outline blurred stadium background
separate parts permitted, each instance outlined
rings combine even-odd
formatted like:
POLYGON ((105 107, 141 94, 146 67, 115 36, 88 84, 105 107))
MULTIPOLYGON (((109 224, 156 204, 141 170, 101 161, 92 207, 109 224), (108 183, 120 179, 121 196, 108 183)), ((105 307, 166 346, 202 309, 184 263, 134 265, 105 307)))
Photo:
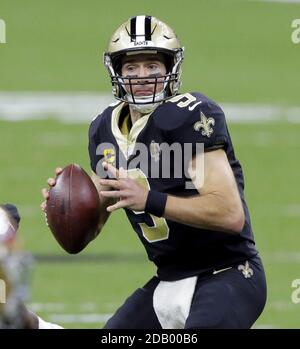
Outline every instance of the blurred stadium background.
POLYGON ((186 57, 183 68, 183 91, 201 91, 220 103, 227 112, 229 126, 237 155, 243 165, 246 181, 246 195, 250 209, 256 241, 265 265, 268 281, 268 301, 264 311, 254 328, 299 328, 300 303, 294 304, 291 299, 293 279, 300 279, 300 209, 299 162, 300 140, 300 46, 291 42, 292 20, 300 17, 300 3, 290 1, 176 0, 143 0, 106 2, 97 0, 40 1, 36 0, 0 0, 0 18, 6 21, 6 44, 0 44, 0 201, 16 203, 22 216, 21 234, 25 248, 36 256, 32 284, 31 308, 49 321, 57 322, 68 328, 99 328, 133 290, 148 280, 155 271, 121 211, 114 214, 100 236, 79 256, 69 256, 61 250, 46 227, 39 205, 41 201, 40 191, 56 166, 76 162, 88 170, 87 133, 89 123, 110 96, 110 83, 101 62, 107 41, 117 26, 134 14, 153 14, 174 28, 186 49, 186 57))

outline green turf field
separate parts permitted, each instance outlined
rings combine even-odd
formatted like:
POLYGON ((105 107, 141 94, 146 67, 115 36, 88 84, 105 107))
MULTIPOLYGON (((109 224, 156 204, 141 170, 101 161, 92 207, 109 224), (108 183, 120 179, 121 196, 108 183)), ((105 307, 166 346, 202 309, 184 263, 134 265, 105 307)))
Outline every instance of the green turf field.
MULTIPOLYGON (((183 90, 200 90, 219 102, 273 103, 277 105, 299 106, 300 76, 300 45, 291 44, 291 20, 300 16, 300 5, 249 1, 214 0, 210 1, 120 1, 108 3, 96 0, 74 1, 1 0, 0 17, 7 22, 7 44, 0 46, 0 91, 109 91, 110 85, 100 59, 108 38, 117 25, 132 15, 145 13, 154 14, 174 27, 186 48, 183 90)), ((279 328, 299 328, 300 305, 291 302, 291 284, 294 279, 300 279, 300 194, 299 179, 300 123, 280 122, 229 125, 237 156, 243 165, 246 181, 246 197, 250 210, 256 241, 265 265, 268 280, 268 300, 265 310, 255 326, 279 328)), ((121 211, 113 215, 100 236, 82 254, 83 258, 48 261, 42 258, 36 260, 33 276, 32 304, 45 319, 60 322, 67 328, 99 328, 132 291, 147 281, 154 272, 154 267, 147 261, 145 253, 121 211)), ((54 240, 47 228, 39 207, 41 200, 40 190, 56 166, 76 162, 88 170, 87 136, 88 124, 65 124, 51 118, 56 115, 49 115, 49 120, 16 122, 0 121, 0 201, 13 202, 19 207, 23 218, 21 232, 26 249, 41 257, 49 255, 66 256, 54 240)))
POLYGON ((44 90, 49 91, 72 90, 106 90, 110 88, 104 68, 101 66, 102 54, 110 37, 118 25, 133 15, 147 13, 155 15, 174 27, 186 50, 186 58, 184 68, 184 87, 189 90, 201 90, 220 101, 242 101, 299 104, 300 83, 298 74, 300 66, 300 45, 294 45, 291 41, 291 23, 294 18, 299 18, 299 5, 242 0, 164 0, 141 0, 105 2, 100 0, 88 0, 83 3, 79 0, 51 1, 23 0, 1 0, 0 9, 0 18, 5 19, 7 23, 7 45, 0 45, 0 90, 44 90))
MULTIPOLYGON (((300 278, 299 265, 299 220, 300 210, 299 169, 295 159, 300 149, 300 124, 267 123, 269 124, 245 125, 231 124, 230 128, 237 154, 243 164, 246 180, 246 195, 252 216, 253 225, 258 247, 264 260, 268 279, 269 297, 265 312, 257 323, 275 327, 298 327, 299 304, 291 303, 292 280, 300 278)), ((132 290, 150 277, 154 271, 152 265, 146 261, 146 256, 125 218, 124 214, 120 212, 113 215, 102 233, 82 254, 82 256, 98 256, 99 260, 85 260, 80 263, 70 257, 70 262, 66 260, 62 263, 36 262, 33 284, 33 303, 63 303, 66 307, 59 311, 74 314, 81 311, 84 304, 92 303, 92 313, 106 314, 112 312, 132 290)), ((22 233, 27 248, 39 255, 65 255, 45 226, 43 217, 39 210, 40 196, 39 190, 55 164, 65 164, 71 161, 77 162, 88 168, 86 152, 86 124, 72 125, 51 121, 32 121, 13 123, 1 121, 0 126, 0 136, 3 143, 0 161, 7 166, 1 168, 2 183, 1 190, 1 197, 18 205, 23 216, 22 233), (11 135, 24 140, 11 146, 11 135)), ((98 323, 70 323, 65 326, 95 327, 98 323)), ((55 309, 41 312, 45 316, 58 313, 55 309)))

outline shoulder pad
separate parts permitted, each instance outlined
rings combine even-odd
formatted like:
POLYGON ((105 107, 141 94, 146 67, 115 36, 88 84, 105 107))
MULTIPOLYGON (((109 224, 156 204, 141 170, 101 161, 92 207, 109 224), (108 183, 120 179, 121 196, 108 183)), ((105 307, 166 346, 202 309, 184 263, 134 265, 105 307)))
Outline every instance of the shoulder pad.
POLYGON ((120 103, 122 103, 121 101, 117 101, 117 102, 111 104, 106 108, 100 112, 101 113, 97 115, 92 119, 92 123, 97 122, 95 123, 99 123, 100 121, 100 119, 105 119, 109 116, 111 115, 112 110, 116 108, 120 103))
POLYGON ((180 128, 186 124, 190 124, 191 122, 195 122, 200 118, 201 112, 207 116, 211 116, 224 118, 224 114, 222 110, 217 103, 200 93, 195 92, 193 93, 187 93, 178 95, 169 100, 157 108, 154 112, 153 117, 157 127, 165 131, 171 131, 180 128))

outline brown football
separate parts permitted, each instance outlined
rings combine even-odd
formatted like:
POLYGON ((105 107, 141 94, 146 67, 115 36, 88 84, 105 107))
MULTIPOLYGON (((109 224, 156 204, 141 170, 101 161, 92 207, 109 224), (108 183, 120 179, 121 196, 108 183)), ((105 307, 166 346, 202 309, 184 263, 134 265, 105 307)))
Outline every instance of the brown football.
POLYGON ((78 253, 85 248, 86 245, 97 236, 99 229, 100 202, 97 190, 89 175, 78 165, 74 164, 70 164, 63 169, 62 173, 57 176, 55 186, 50 189, 46 207, 46 216, 48 225, 56 239, 63 249, 72 254, 78 253))

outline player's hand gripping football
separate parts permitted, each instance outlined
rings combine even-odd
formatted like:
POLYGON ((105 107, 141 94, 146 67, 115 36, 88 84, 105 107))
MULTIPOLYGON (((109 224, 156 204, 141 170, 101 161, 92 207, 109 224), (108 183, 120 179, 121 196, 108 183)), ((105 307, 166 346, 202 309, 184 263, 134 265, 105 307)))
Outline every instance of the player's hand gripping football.
POLYGON ((129 177, 127 172, 122 167, 118 170, 110 164, 103 162, 103 166, 105 170, 109 172, 110 176, 116 179, 100 179, 100 185, 107 186, 114 189, 108 191, 104 190, 101 191, 101 195, 108 198, 115 198, 120 200, 115 204, 107 207, 107 212, 112 212, 120 208, 127 208, 136 211, 144 211, 148 194, 148 189, 144 188, 138 181, 137 179, 133 179, 129 177))
MULTIPOLYGON (((42 191, 42 195, 45 200, 45 201, 42 202, 41 205, 42 210, 45 212, 46 206, 46 202, 49 198, 49 189, 47 188, 43 188, 42 191)), ((56 183, 56 179, 52 178, 49 178, 47 181, 47 182, 50 187, 54 187, 56 183)), ((55 171, 56 177, 64 170, 62 168, 58 167, 55 171)))

